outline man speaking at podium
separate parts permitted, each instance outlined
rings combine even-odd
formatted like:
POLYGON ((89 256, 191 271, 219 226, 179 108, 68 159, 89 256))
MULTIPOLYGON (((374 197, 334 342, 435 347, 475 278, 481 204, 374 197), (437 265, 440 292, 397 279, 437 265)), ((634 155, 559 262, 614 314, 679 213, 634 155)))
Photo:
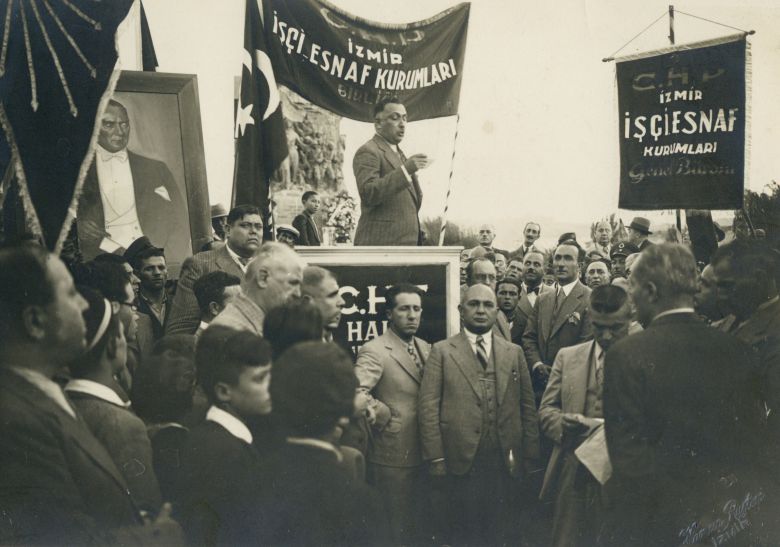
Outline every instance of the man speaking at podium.
POLYGON ((422 200, 422 193, 416 173, 420 169, 424 168, 431 162, 425 154, 416 154, 407 158, 398 145, 404 137, 407 120, 407 113, 404 105, 396 97, 381 100, 374 108, 376 135, 357 150, 353 163, 353 168, 361 201, 361 213, 355 236, 355 246, 382 245, 394 245, 415 246, 421 244, 421 234, 418 213, 422 200))

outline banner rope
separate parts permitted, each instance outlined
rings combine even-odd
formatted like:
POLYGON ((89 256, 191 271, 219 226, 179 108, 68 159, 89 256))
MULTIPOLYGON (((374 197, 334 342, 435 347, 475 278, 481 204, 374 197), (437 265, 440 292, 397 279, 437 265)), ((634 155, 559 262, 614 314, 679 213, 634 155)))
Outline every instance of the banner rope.
POLYGON ((747 31, 739 28, 702 17, 698 16, 675 9, 675 13, 682 14, 693 18, 698 19, 714 24, 740 31, 750 35, 756 34, 754 30, 747 31))
POLYGON ((615 55, 621 51, 632 42, 640 36, 646 32, 659 21, 669 13, 665 10, 662 14, 651 23, 622 46, 611 55, 608 57, 602 59, 603 62, 607 62, 613 60, 615 55))
POLYGON ((449 177, 447 193, 445 199, 445 205, 442 217, 442 223, 440 231, 438 246, 443 246, 446 228, 447 226, 447 217, 450 197, 451 193, 454 168, 454 163, 459 126, 459 112, 456 116, 456 122, 453 143, 453 151, 451 161, 451 167, 449 177))

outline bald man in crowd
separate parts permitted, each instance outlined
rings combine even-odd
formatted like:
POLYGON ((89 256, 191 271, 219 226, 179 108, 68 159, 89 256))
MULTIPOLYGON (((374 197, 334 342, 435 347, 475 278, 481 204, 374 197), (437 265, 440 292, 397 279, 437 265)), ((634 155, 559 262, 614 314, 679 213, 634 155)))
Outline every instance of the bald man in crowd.
POLYGON ((289 246, 274 242, 267 242, 260 247, 254 259, 249 262, 241 286, 241 293, 212 321, 212 325, 219 325, 239 330, 245 330, 263 336, 263 324, 266 313, 275 307, 284 304, 290 297, 300 297, 303 266, 301 259, 289 246))
POLYGON ((446 479, 448 527, 454 542, 471 545, 518 544, 518 482, 538 456, 538 423, 528 371, 520 348, 495 335, 493 328, 498 312, 495 294, 488 286, 477 284, 467 289, 459 307, 463 331, 434 345, 426 363, 419 394, 419 418, 423 456, 433 477, 446 479))

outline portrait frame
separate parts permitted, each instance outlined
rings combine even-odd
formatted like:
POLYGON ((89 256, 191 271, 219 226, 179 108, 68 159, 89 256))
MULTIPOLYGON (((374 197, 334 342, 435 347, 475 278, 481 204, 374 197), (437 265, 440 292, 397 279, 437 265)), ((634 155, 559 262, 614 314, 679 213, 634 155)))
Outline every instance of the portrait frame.
MULTIPOLYGON (((168 167, 186 210, 179 218, 186 221, 187 226, 179 228, 182 236, 178 241, 185 241, 184 232, 189 236, 189 243, 165 249, 170 278, 177 278, 184 259, 200 250, 203 245, 212 239, 204 145, 196 74, 188 74, 130 71, 121 71, 112 98, 125 105, 132 126, 127 150, 163 163, 168 167), (139 107, 147 104, 152 114, 145 115, 139 107)), ((166 247, 153 240, 154 245, 166 247)), ((85 253, 85 259, 93 258, 85 253)))

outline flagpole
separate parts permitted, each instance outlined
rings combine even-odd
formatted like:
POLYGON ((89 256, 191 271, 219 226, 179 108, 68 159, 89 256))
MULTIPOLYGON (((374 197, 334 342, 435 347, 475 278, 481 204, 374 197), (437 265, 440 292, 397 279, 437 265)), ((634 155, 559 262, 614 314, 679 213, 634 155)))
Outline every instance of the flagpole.
MULTIPOLYGON (((669 33, 668 38, 671 45, 675 45, 674 17, 674 6, 669 4, 669 33)), ((681 211, 678 207, 676 210, 676 224, 677 228, 682 236, 682 224, 681 211)))
POLYGON ((442 225, 440 231, 438 246, 443 246, 447 222, 448 209, 451 192, 454 167, 454 162, 456 151, 456 147, 459 125, 459 112, 456 116, 456 123, 453 144, 453 151, 451 159, 451 168, 449 176, 447 193, 445 199, 445 205, 442 217, 442 225))

